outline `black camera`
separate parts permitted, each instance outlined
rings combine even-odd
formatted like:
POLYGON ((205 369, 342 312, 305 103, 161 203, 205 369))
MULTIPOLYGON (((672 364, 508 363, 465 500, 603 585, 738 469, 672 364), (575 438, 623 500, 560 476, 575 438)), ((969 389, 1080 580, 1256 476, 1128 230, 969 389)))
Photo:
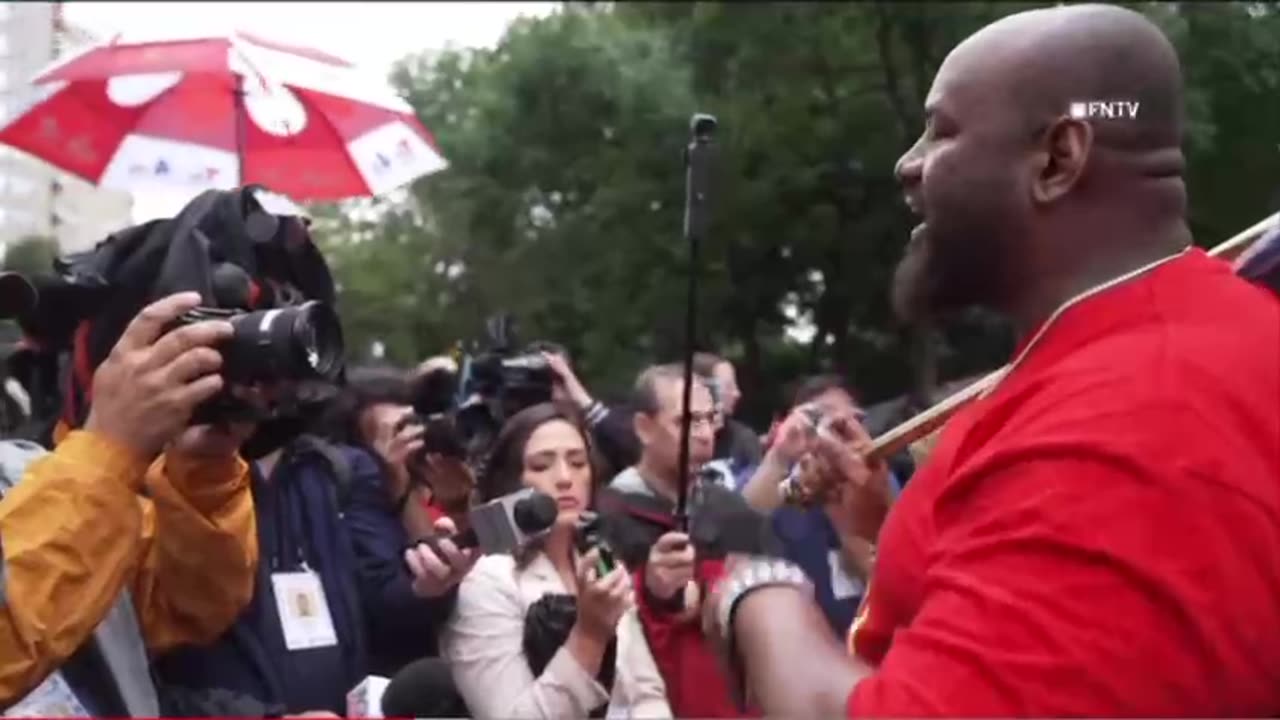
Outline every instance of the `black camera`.
POLYGON ((212 318, 230 322, 235 334, 219 347, 228 388, 197 410, 193 424, 241 420, 264 420, 255 436, 285 436, 265 424, 299 424, 311 406, 333 395, 343 375, 343 337, 334 307, 336 291, 327 263, 312 241, 305 218, 269 213, 260 202, 261 186, 248 186, 230 190, 208 190, 194 197, 172 218, 155 220, 116 231, 89 250, 57 258, 49 270, 26 279, 34 292, 11 279, 0 281, 0 305, 10 306, 25 337, 32 339, 22 359, 34 389, 32 407, 40 407, 40 426, 52 428, 57 420, 75 426, 85 421, 90 407, 92 372, 108 355, 138 311, 154 300, 178 292, 199 292, 203 306, 183 316, 168 329, 212 318), (272 387, 258 399, 240 394, 245 386, 269 385, 285 381, 278 392, 272 387), (53 386, 45 379, 52 375, 60 380, 53 386))
POLYGON ((233 326, 233 336, 218 346, 223 362, 221 372, 229 387, 196 410, 191 424, 261 420, 282 410, 297 415, 297 406, 319 401, 333 392, 341 380, 344 367, 344 343, 340 319, 331 305, 317 300, 304 300, 285 286, 256 284, 244 270, 229 263, 219 263, 213 267, 211 293, 218 306, 201 306, 186 313, 175 322, 173 328, 209 320, 224 320, 233 326), (268 411, 237 395, 234 388, 282 382, 292 384, 288 396, 271 398, 272 410, 268 411), (242 308, 255 305, 262 309, 246 310, 242 308))
POLYGON ((340 321, 332 307, 317 301, 309 301, 300 305, 248 312, 240 310, 202 307, 186 312, 178 321, 178 326, 211 320, 229 321, 233 328, 233 335, 218 348, 223 358, 222 373, 230 384, 250 384, 283 380, 337 382, 343 367, 344 346, 340 321))
POLYGON ((404 417, 398 422, 394 430, 398 434, 410 425, 419 425, 423 427, 423 448, 411 459, 415 462, 421 462, 426 455, 433 454, 467 460, 468 455, 463 435, 456 426, 456 418, 449 414, 436 414, 425 417, 415 412, 404 417))

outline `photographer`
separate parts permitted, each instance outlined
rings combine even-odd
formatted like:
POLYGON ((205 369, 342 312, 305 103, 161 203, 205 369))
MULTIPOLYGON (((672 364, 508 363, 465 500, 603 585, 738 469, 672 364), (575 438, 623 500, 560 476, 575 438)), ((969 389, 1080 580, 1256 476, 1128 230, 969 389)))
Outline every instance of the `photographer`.
POLYGON ((246 464, 236 454, 245 429, 224 432, 208 426, 187 427, 194 409, 221 389, 220 354, 212 347, 229 336, 232 328, 224 322, 197 323, 164 333, 173 320, 199 303, 199 297, 189 293, 167 297, 141 310, 91 375, 89 415, 80 430, 61 425, 55 450, 26 467, 20 483, 0 501, 0 545, 4 546, 0 580, 0 707, 21 715, 47 715, 66 708, 80 715, 157 715, 155 692, 146 673, 146 656, 183 644, 205 642, 223 632, 251 597, 257 548, 246 464), (111 610, 94 643, 85 643, 111 610))
POLYGON ((410 406, 411 384, 405 372, 383 368, 353 371, 346 389, 330 411, 328 421, 330 438, 365 450, 377 461, 379 472, 354 474, 344 523, 351 536, 358 565, 359 585, 369 637, 370 673, 390 677, 408 663, 437 652, 437 631, 452 611, 458 583, 470 566, 469 562, 455 568, 424 545, 414 548, 415 561, 424 564, 418 579, 406 564, 405 551, 411 540, 440 532, 443 513, 432 515, 433 489, 438 489, 453 500, 444 502, 464 514, 472 485, 466 468, 423 454, 423 429, 410 406))

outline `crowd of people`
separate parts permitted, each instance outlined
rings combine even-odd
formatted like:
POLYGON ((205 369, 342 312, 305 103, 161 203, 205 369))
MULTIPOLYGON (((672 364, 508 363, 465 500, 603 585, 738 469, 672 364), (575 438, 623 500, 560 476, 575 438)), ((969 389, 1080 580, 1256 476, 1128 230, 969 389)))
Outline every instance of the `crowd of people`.
MULTIPOLYGON (((923 215, 894 283, 895 306, 908 319, 976 303, 1007 313, 1024 340, 996 386, 952 418, 921 455, 876 456, 856 389, 839 374, 799 378, 771 428, 751 428, 734 415, 742 395, 731 360, 703 351, 690 365, 655 363, 637 374, 630 398, 607 403, 578 378, 569 352, 548 340, 521 349, 547 372, 546 397, 489 406, 500 426, 476 454, 456 410, 423 407, 440 383, 465 390, 466 364, 435 356, 412 368, 354 367, 327 384, 285 377, 247 382, 229 371, 228 340, 243 330, 217 314, 191 315, 221 291, 222 265, 247 246, 259 255, 245 266, 246 303, 332 301, 332 284, 296 217, 266 223, 184 213, 184 221, 107 242, 101 277, 161 277, 156 286, 119 294, 56 332, 46 323, 27 348, 62 350, 69 359, 55 418, 25 439, 0 441, 0 707, 13 716, 342 716, 371 676, 392 679, 377 715, 475 718, 1011 715, 1275 716, 1280 697, 1280 301, 1191 246, 1180 174, 1181 82, 1176 54, 1161 32, 1135 12, 1097 5, 1017 13, 968 38, 944 62, 927 101, 927 132, 896 166, 911 207, 923 215), (501 554, 476 547, 476 511, 532 490, 555 502, 550 524, 501 554), (172 251, 196 227, 210 253, 214 291, 174 293, 172 251), (1070 99, 1119 92, 1141 99, 1142 118, 1103 125, 1062 114, 1070 99), (209 422, 211 402, 253 410, 209 422), (221 239, 270 225, 264 237, 220 246, 221 239)), ((253 210, 240 190, 222 207, 253 210)), ((27 377, 33 400, 50 387, 27 377)))
MULTIPOLYGON (((368 676, 393 677, 412 664, 432 687, 418 717, 738 716, 716 658, 702 636, 698 599, 722 571, 723 558, 707 557, 690 534, 617 511, 603 513, 620 563, 606 573, 576 545, 578 519, 608 492, 670 517, 677 502, 684 367, 658 364, 639 373, 632 398, 615 406, 598 402, 578 378, 565 351, 550 342, 531 345, 554 376, 547 398, 508 417, 479 469, 457 455, 428 451, 426 422, 414 407, 426 379, 459 372, 452 358, 431 358, 416 368, 351 368, 344 386, 262 455, 246 462, 239 449, 260 428, 243 423, 189 427, 190 414, 224 388, 217 347, 232 330, 225 322, 209 321, 162 332, 200 300, 191 294, 170 296, 140 311, 93 374, 91 408, 82 427, 57 425, 52 453, 24 440, 7 444, 6 478, 15 485, 0 506, 4 535, 8 653, 0 666, 4 705, 23 714, 129 715, 143 708, 168 716, 268 716, 346 712, 348 692, 368 676), (530 487, 555 499, 559 513, 555 526, 512 554, 482 556, 449 540, 468 525, 468 509, 530 487), (122 601, 140 625, 98 639, 97 622, 122 601), (112 666, 106 658, 130 652, 144 664, 112 666)), ((847 629, 867 581, 870 543, 893 495, 888 484, 870 493, 847 493, 809 511, 783 506, 779 490, 816 430, 810 408, 830 417, 857 417, 855 396, 838 376, 819 376, 800 383, 794 408, 764 438, 731 416, 740 396, 731 362, 700 352, 695 361, 688 463, 700 473, 698 518, 742 512, 758 514, 761 547, 792 557, 822 582, 833 638, 847 629)), ((284 393, 282 386, 258 386, 258 394, 284 393)))

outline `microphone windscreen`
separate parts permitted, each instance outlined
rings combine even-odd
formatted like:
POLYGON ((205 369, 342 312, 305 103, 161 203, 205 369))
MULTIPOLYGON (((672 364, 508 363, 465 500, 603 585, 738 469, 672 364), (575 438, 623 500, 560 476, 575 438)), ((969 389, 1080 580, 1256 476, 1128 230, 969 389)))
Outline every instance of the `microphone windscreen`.
POLYGON ((429 718, 462 717, 469 715, 453 681, 449 665, 444 659, 435 657, 421 659, 408 664, 393 676, 382 697, 382 716, 388 718, 429 718))
POLYGON ((551 497, 543 493, 534 493, 527 498, 517 501, 512 510, 512 518, 517 527, 526 534, 536 534, 548 529, 555 523, 559 513, 558 503, 551 497))

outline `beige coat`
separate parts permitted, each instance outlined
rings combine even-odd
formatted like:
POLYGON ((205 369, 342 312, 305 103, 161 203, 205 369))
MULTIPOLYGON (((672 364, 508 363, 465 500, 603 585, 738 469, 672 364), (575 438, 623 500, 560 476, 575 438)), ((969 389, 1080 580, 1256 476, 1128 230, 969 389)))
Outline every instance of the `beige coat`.
POLYGON ((458 603, 442 637, 442 653, 451 666, 455 682, 471 713, 478 720, 521 720, 587 717, 591 710, 608 701, 610 718, 672 718, 662 681, 634 609, 625 614, 618 626, 617 668, 612 696, 562 646, 539 677, 532 676, 522 645, 526 609, 545 594, 568 592, 547 556, 540 552, 524 569, 517 569, 513 558, 504 554, 482 557, 460 585, 458 603))

